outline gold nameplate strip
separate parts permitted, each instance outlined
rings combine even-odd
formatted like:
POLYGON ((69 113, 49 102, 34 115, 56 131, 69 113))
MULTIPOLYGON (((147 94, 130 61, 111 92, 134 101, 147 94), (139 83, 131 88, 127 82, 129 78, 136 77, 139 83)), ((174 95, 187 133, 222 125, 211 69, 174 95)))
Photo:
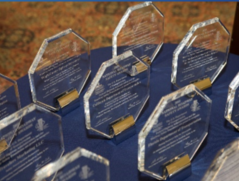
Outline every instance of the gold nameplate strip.
POLYGON ((61 97, 57 99, 59 104, 61 108, 63 108, 69 104, 76 99, 79 98, 79 95, 76 89, 73 90, 67 93, 61 97))
POLYGON ((6 141, 5 140, 5 139, 1 140, 0 141, 0 153, 1 153, 7 149, 8 145, 6 141))
POLYGON ((147 70, 147 66, 141 62, 136 63, 135 65, 137 72, 138 73, 145 72, 143 71, 147 70))
POLYGON ((132 115, 112 125, 112 129, 113 129, 115 137, 116 136, 120 134, 120 133, 126 130, 135 124, 135 122, 133 117, 132 115))
POLYGON ((149 57, 145 57, 144 59, 143 57, 143 61, 147 63, 149 65, 151 65, 152 62, 150 61, 149 57))
POLYGON ((191 165, 191 163, 190 159, 188 155, 186 155, 181 158, 166 166, 167 171, 169 176, 171 176, 177 173, 191 165))
POLYGON ((204 90, 212 86, 212 84, 210 78, 205 78, 207 79, 204 79, 200 81, 193 83, 198 89, 203 90, 204 90))

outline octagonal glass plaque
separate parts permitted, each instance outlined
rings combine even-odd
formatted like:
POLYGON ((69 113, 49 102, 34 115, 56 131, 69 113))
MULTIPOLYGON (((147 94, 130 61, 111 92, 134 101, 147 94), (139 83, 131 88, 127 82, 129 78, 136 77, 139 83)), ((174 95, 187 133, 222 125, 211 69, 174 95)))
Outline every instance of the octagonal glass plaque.
POLYGON ((230 35, 228 31, 217 17, 209 20, 195 24, 191 28, 180 43, 176 49, 173 54, 173 58, 172 71, 171 81, 175 86, 180 87, 186 86, 186 85, 204 80, 205 79, 210 79, 210 82, 213 83, 227 63, 230 41, 230 35))
POLYGON ((238 169, 239 165, 239 140, 237 139, 218 152, 209 168, 203 178, 202 181, 223 181, 227 180, 234 181, 238 181, 239 175, 238 169))
POLYGON ((138 154, 138 169, 142 172, 160 180, 166 180, 169 171, 166 171, 166 167, 171 163, 181 158, 187 154, 191 161, 208 133, 209 120, 211 109, 211 100, 202 92, 192 84, 191 85, 182 88, 162 98, 149 118, 139 134, 138 147, 139 145, 138 154))
POLYGON ((72 30, 71 28, 52 37, 45 39, 32 64, 29 70, 30 87, 31 87, 32 96, 34 103, 37 103, 53 111, 56 111, 65 106, 69 104, 73 101, 78 98, 81 91, 91 71, 90 52, 90 46, 88 42, 79 35, 72 30))
POLYGON ((239 88, 238 90, 239 82, 239 72, 234 78, 230 84, 229 87, 227 100, 226 105, 225 113, 225 117, 238 131, 239 129, 239 88))
POLYGON ((95 131, 108 138, 113 138, 114 134, 111 130, 111 125, 121 120, 127 121, 122 125, 128 127, 133 126, 149 97, 149 90, 150 70, 148 64, 140 60, 133 55, 131 51, 128 51, 123 54, 113 58, 103 63, 99 69, 89 88, 84 96, 84 100, 86 123, 86 128, 95 131))
POLYGON ((154 59, 163 44, 164 30, 164 16, 156 6, 151 2, 145 2, 131 7, 129 7, 123 16, 115 30, 113 34, 113 40, 112 44, 113 48, 113 57, 121 54, 126 51, 131 50, 136 57, 149 63, 150 64, 154 59))
POLYGON ((110 179, 109 168, 109 161, 101 156, 79 147, 74 150, 56 161, 49 164, 45 166, 41 169, 36 172, 34 178, 31 180, 36 181, 47 181, 49 180, 55 175, 54 179, 52 180, 57 181, 109 181, 110 179))
POLYGON ((18 88, 17 82, 7 77, 2 74, 0 74, 0 120, 19 110, 21 107, 18 88))
POLYGON ((31 180, 35 172, 36 171, 47 164, 58 159, 62 154, 64 149, 63 142, 61 123, 61 117, 35 104, 31 104, 26 107, 7 117, 0 121, 0 181, 15 180, 31 180))

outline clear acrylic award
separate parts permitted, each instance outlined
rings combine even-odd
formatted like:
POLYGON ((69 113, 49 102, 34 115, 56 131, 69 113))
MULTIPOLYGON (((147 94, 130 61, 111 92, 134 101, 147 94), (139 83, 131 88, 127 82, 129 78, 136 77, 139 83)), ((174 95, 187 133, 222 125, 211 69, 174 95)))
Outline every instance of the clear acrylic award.
POLYGON ((57 111, 60 109, 70 110, 69 106, 72 107, 73 103, 77 100, 82 89, 91 71, 90 50, 90 46, 88 42, 79 35, 72 30, 71 28, 52 37, 45 39, 32 64, 29 70, 29 74, 30 84, 32 94, 33 102, 36 103, 53 111, 57 111))
POLYGON ((33 176, 36 171, 47 164, 58 159, 62 154, 64 149, 62 133, 61 122, 61 117, 35 104, 31 104, 26 107, 7 117, 0 121, 0 181, 20 180, 29 181, 33 176))
POLYGON ((202 92, 192 84, 190 84, 162 98, 149 118, 139 134, 138 147, 139 145, 138 154, 138 169, 146 174, 159 180, 166 180, 169 175, 170 180, 183 180, 192 173, 190 167, 191 161, 208 133, 209 120, 211 111, 211 100, 202 92))
POLYGON ((106 159, 96 154, 82 148, 79 148, 79 147, 74 150, 56 161, 49 164, 45 166, 36 172, 34 177, 31 181, 47 181, 54 177, 53 181, 110 181, 109 166, 109 161, 106 159))
POLYGON ((228 31, 218 18, 214 18, 209 20, 195 24, 191 28, 180 43, 176 49, 173 54, 173 58, 172 71, 171 82, 177 87, 182 87, 187 85, 193 82, 198 88, 202 90, 210 87, 225 66, 227 62, 230 42, 230 35, 228 31))
POLYGON ((0 74, 0 120, 19 110, 21 107, 18 88, 17 82, 7 77, 2 74, 0 74))
POLYGON ((226 105, 225 113, 225 117, 239 132, 239 88, 238 90, 239 82, 239 72, 234 78, 230 84, 229 87, 227 100, 226 105))
POLYGON ((84 96, 84 105, 87 129, 92 130, 108 138, 112 138, 116 135, 120 141, 120 134, 124 137, 122 133, 126 133, 128 131, 132 133, 129 129, 134 127, 136 121, 145 104, 149 97, 149 90, 150 70, 148 64, 134 56, 131 51, 128 51, 103 63, 99 69, 89 88, 84 96))
POLYGON ((239 163, 239 141, 238 139, 229 144, 218 152, 209 168, 203 178, 202 181, 238 181, 239 175, 238 169, 239 163))
POLYGON ((163 44, 164 30, 164 16, 156 6, 151 2, 145 2, 128 8, 120 21, 113 34, 112 42, 113 52, 113 57, 121 54, 129 50, 131 50, 136 57, 150 64, 154 59, 163 44))

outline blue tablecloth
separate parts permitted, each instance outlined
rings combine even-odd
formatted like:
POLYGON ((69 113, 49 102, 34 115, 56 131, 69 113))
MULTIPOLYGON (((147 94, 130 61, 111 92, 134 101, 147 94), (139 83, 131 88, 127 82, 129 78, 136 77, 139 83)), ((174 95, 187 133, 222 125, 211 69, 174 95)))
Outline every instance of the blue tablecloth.
MULTIPOLYGON (((112 57, 112 48, 110 47, 97 49, 91 51, 92 68, 92 72, 80 96, 81 106, 63 117, 62 123, 65 149, 65 153, 69 152, 79 146, 101 155, 110 161, 110 173, 111 181, 145 181, 156 180, 139 172, 137 168, 138 142, 138 134, 142 128, 162 96, 169 94, 173 91, 170 79, 171 78, 172 60, 173 52, 177 45, 165 44, 154 61, 151 66, 150 89, 150 98, 138 119, 136 123, 137 134, 116 146, 112 141, 94 135, 86 130, 85 123, 85 119, 83 103, 83 96, 97 72, 102 62, 108 60, 112 57)), ((229 85, 232 80, 239 70, 239 57, 230 53, 227 66, 224 69, 211 88, 212 92, 209 96, 212 100, 212 109, 210 121, 209 134, 192 161, 192 174, 186 181, 197 181, 201 179, 212 161, 215 155, 219 150, 239 136, 239 134, 224 118, 224 114, 229 85)), ((30 91, 28 76, 24 76, 18 80, 21 101, 23 107, 32 102, 30 91)))

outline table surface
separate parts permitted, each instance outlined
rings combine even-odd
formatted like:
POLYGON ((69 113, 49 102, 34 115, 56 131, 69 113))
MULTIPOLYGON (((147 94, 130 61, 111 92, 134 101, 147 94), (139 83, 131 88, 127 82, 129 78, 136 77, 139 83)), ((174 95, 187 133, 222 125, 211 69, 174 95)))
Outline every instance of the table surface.
MULTIPOLYGON (((102 62, 111 59, 112 55, 112 48, 110 47, 91 50, 92 72, 80 96, 81 105, 79 107, 63 117, 62 124, 65 149, 65 154, 73 150, 77 147, 82 147, 102 156, 106 158, 110 161, 110 175, 111 181, 145 181, 156 180, 144 174, 139 172, 137 168, 138 140, 138 134, 142 128, 162 96, 164 96, 174 91, 170 79, 171 79, 172 61, 173 52, 177 45, 169 44, 164 44, 151 66, 150 83, 150 97, 145 107, 142 111, 136 123, 137 134, 116 146, 112 141, 93 134, 86 129, 85 124, 83 97, 90 84, 97 72, 102 62)), ((239 70, 239 56, 230 53, 227 65, 214 83, 211 89, 212 94, 208 95, 212 101, 212 110, 210 120, 209 131, 208 135, 192 161, 192 175, 185 181, 197 181, 201 180, 207 169, 218 151, 239 136, 239 134, 224 117, 225 108, 228 91, 228 87, 230 83, 239 70)), ((26 106, 32 102, 28 77, 27 75, 18 80, 20 96, 22 107, 26 106)))

